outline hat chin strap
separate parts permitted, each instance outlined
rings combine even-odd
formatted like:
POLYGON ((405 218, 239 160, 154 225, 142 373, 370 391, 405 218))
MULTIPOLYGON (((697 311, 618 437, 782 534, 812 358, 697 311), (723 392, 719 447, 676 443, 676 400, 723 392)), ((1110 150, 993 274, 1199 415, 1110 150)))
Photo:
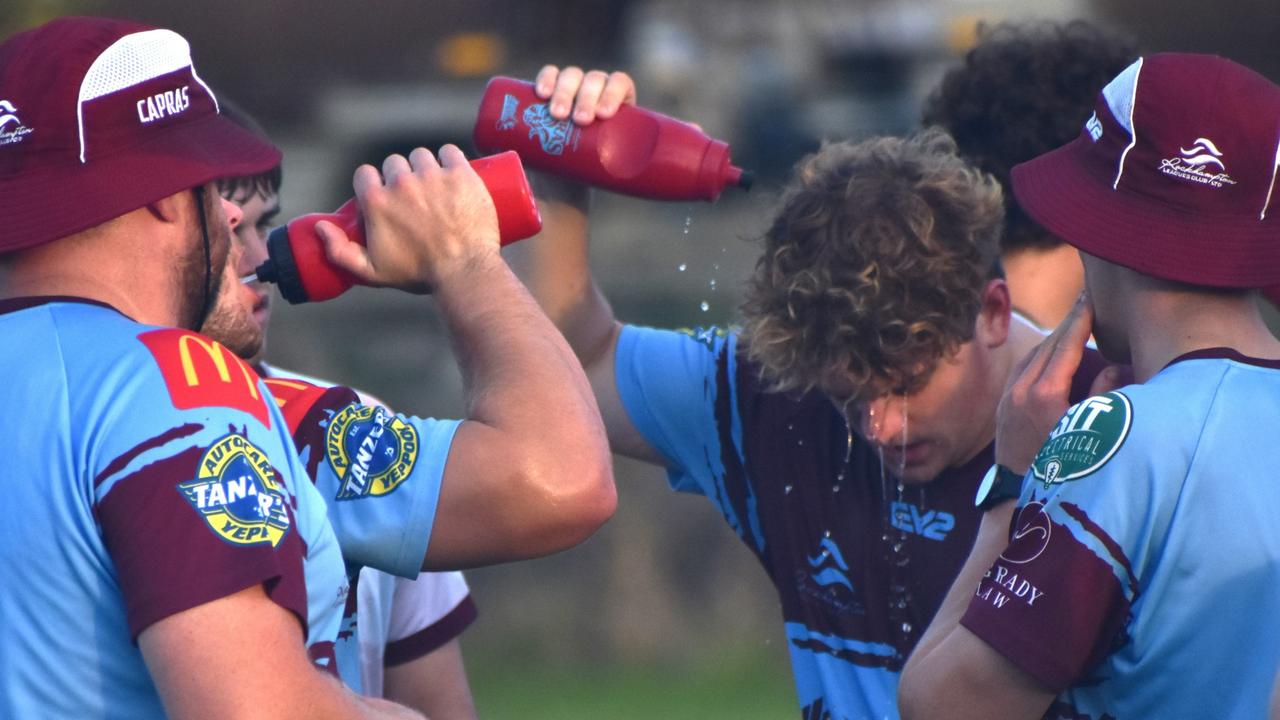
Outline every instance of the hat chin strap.
POLYGON ((193 188, 203 243, 205 266, 205 272, 202 307, 199 317, 192 330, 199 332, 204 326, 212 309, 212 284, 211 247, 204 202, 204 185, 193 188))

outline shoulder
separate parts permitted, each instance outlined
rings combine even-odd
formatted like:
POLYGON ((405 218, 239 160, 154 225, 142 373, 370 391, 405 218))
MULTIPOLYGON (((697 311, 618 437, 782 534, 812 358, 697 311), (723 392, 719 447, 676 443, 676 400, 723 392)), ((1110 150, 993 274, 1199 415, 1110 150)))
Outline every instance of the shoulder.
POLYGON ((169 399, 175 408, 182 410, 201 408, 222 407, 240 411, 252 416, 267 427, 271 427, 271 412, 268 395, 261 389, 258 375, 249 365, 219 343, 194 331, 172 328, 144 328, 135 335, 143 350, 144 363, 153 367, 163 381, 169 399))
POLYGON ((700 356, 717 357, 732 352, 737 345, 737 334, 730 329, 717 326, 670 329, 661 329, 637 325, 624 325, 618 341, 618 355, 646 354, 646 359, 660 359, 664 353, 672 358, 683 357, 696 358, 700 356))
POLYGON ((1036 479, 1048 485, 1082 479, 1097 473, 1103 475, 1121 473, 1132 479, 1151 476, 1154 470, 1162 477, 1183 473, 1190 465, 1216 390, 1216 382, 1205 382, 1205 373, 1221 375, 1222 368, 1193 369, 1198 378, 1191 377, 1180 369, 1161 373, 1144 384, 1132 384, 1104 394, 1087 397, 1071 406, 1050 432, 1048 439, 1034 460, 1032 470, 1036 479))

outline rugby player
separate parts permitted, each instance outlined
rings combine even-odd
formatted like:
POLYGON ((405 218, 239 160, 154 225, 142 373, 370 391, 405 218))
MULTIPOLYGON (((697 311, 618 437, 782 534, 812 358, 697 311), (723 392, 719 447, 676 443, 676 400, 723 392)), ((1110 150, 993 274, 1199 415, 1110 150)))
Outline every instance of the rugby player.
MULTIPOLYGON (((981 517, 973 494, 991 462, 996 403, 1014 365, 1044 338, 1033 324, 1014 314, 998 260, 1003 207, 999 184, 961 159, 949 137, 936 129, 907 139, 879 138, 860 143, 831 143, 797 165, 764 241, 742 308, 742 330, 708 328, 684 333, 621 324, 591 278, 587 257, 586 189, 563 182, 544 181, 544 234, 505 252, 581 358, 598 398, 613 451, 664 466, 673 489, 705 495, 765 569, 778 593, 803 717, 895 717, 897 674, 966 557, 981 517)), ((585 124, 609 116, 636 94, 627 75, 546 67, 535 83, 556 118, 585 124)), ((1102 362, 1095 355, 1079 374, 1074 397, 1084 397, 1102 362)))
MULTIPOLYGON (((605 441, 585 380, 565 344, 500 260, 492 201, 458 149, 445 146, 438 161, 424 150, 357 171, 355 186, 371 229, 368 249, 345 242, 335 227, 321 226, 334 260, 369 284, 435 293, 447 316, 473 400, 468 420, 392 427, 403 439, 398 460, 447 442, 448 462, 401 463, 397 486, 371 485, 366 460, 335 437, 327 452, 367 471, 312 485, 272 398, 247 365, 195 331, 236 289, 230 237, 241 211, 216 196, 215 178, 258 174, 279 163, 279 151, 219 116, 216 99, 194 70, 186 41, 173 32, 115 20, 67 17, 0 43, 0 92, 7 106, 0 145, 0 332, 5 349, 0 447, 17 472, 6 479, 4 507, 15 517, 0 528, 0 717, 420 717, 400 705, 353 695, 330 675, 346 593, 343 555, 377 559, 397 570, 431 563, 491 560, 564 546, 584 537, 612 510, 613 495, 605 441), (395 489, 401 504, 400 542, 386 543, 386 507, 368 499, 395 489), (487 528, 487 541, 464 540, 475 524, 487 528)), ((341 427, 358 431, 390 419, 352 411, 341 427)))
MULTIPOLYGON (((359 686, 363 693, 400 702, 438 720, 462 720, 476 717, 458 638, 478 613, 461 572, 423 572, 415 578, 399 578, 367 566, 359 571, 347 610, 354 612, 358 633, 340 633, 339 641, 358 642, 359 686)), ((281 165, 258 175, 219 179, 219 194, 239 207, 244 215, 233 233, 240 250, 239 261, 233 271, 238 278, 251 274, 267 257, 266 237, 280 211, 281 165)), ((268 365, 264 358, 272 303, 269 285, 254 282, 238 292, 257 332, 244 337, 222 336, 223 323, 208 321, 202 331, 225 346, 233 348, 265 379, 278 403, 284 407, 286 399, 300 396, 310 386, 330 387, 335 384, 268 365)), ((261 126, 239 107, 223 99, 222 115, 263 139, 269 139, 261 126)), ((366 393, 355 391, 363 405, 385 405, 366 393)), ((296 439, 304 436, 298 427, 289 428, 296 439)), ((344 653, 338 652, 342 672, 353 670, 341 666, 344 653)), ((285 413, 290 417, 302 417, 297 413, 285 413)))
POLYGON ((904 718, 1264 718, 1280 658, 1280 617, 1270 610, 1280 604, 1280 499, 1273 474, 1280 459, 1280 345, 1261 319, 1254 290, 1280 278, 1280 218, 1275 197, 1280 155, 1280 88, 1249 69, 1215 56, 1158 54, 1139 59, 1105 86, 1075 141, 1015 168, 1011 179, 1023 210, 1082 253, 1087 297, 1017 375, 1000 404, 996 457, 1004 475, 1026 475, 1021 495, 989 511, 962 572, 905 670, 899 694, 904 718), (1106 358, 1132 364, 1136 383, 1071 406, 1066 390, 1091 330, 1106 358))

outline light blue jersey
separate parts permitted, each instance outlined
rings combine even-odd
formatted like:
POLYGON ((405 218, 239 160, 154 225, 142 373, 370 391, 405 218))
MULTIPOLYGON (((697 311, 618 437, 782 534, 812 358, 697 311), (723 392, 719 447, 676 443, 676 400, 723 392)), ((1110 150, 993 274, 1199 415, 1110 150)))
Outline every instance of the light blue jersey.
MULTIPOLYGON (((360 618, 356 589, 362 568, 417 579, 426 555, 438 504, 447 456, 460 421, 413 417, 397 414, 345 387, 313 384, 309 377, 280 377, 265 366, 262 370, 273 375, 265 381, 283 413, 306 471, 327 501, 329 516, 340 544, 353 589, 348 599, 335 649, 339 674, 347 685, 358 692, 380 695, 381 668, 377 669, 378 688, 365 687, 364 678, 372 672, 361 666, 361 647, 368 644, 360 637, 371 629, 360 618)), ((374 618, 385 618, 390 609, 375 607, 374 618)), ((374 638, 386 638, 386 627, 372 629, 374 638)), ((390 592, 378 596, 390 604, 390 592)))
POLYGON ((71 299, 34 298, 0 303, 1 387, 0 447, 6 462, 0 489, 7 520, 0 524, 0 718, 162 718, 161 703, 135 641, 140 632, 168 616, 256 585, 264 585, 271 599, 296 614, 306 631, 308 650, 318 665, 333 670, 333 649, 348 588, 336 539, 326 518, 324 500, 307 479, 291 443, 289 430, 257 376, 231 353, 194 332, 141 326, 106 306, 71 299))
MULTIPOLYGON (((949 468, 925 486, 899 490, 882 467, 877 452, 850 430, 834 404, 821 393, 771 393, 757 366, 742 354, 735 334, 712 329, 686 333, 625 326, 618 342, 615 372, 620 397, 632 423, 650 445, 666 459, 670 483, 677 490, 705 495, 762 565, 778 592, 802 717, 815 720, 881 720, 898 717, 896 694, 903 663, 932 619, 973 544, 981 514, 972 504, 975 489, 993 457, 989 446, 960 466, 949 468)), ((1073 397, 1082 397, 1102 363, 1098 354, 1089 351, 1073 386, 1073 397)))
POLYGON ((1280 362, 1247 359, 1230 350, 1214 349, 1182 356, 1145 383, 1084 401, 1070 408, 1035 459, 1015 520, 1010 545, 990 569, 962 621, 964 625, 1059 696, 1049 717, 1252 720, 1266 716, 1268 697, 1280 666, 1280 441, 1280 362))

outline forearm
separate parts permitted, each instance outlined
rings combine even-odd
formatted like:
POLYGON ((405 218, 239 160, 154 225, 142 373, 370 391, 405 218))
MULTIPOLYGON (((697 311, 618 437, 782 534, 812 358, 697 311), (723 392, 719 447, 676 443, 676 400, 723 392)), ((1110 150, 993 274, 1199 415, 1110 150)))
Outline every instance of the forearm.
POLYGON ((506 247, 503 252, 512 269, 547 315, 563 334, 585 367, 589 367, 600 360, 607 350, 616 321, 611 308, 592 277, 589 258, 589 217, 590 191, 586 186, 533 173, 530 179, 536 191, 543 220, 543 230, 537 237, 506 247))
POLYGON ((550 435, 564 429, 574 429, 580 437, 566 438, 570 442, 581 440, 598 449, 602 440, 595 401, 585 376, 570 347, 497 255, 478 259, 468 272, 455 275, 436 289, 463 378, 468 419, 529 438, 550 435))
POLYGON ((459 641, 455 638, 432 652, 404 664, 387 667, 384 678, 384 695, 388 699, 419 710, 433 720, 475 720, 476 713, 463 662, 459 641))
POLYGON ((1008 544, 1010 523, 1016 503, 1010 500, 984 514, 973 548, 968 558, 954 581, 937 613, 908 660, 903 672, 904 682, 918 673, 923 675, 928 673, 919 669, 928 662, 929 656, 946 637, 957 628, 985 574, 1008 544))
POLYGON ((484 259, 485 264, 440 284, 437 289, 463 379, 468 421, 456 434, 450 454, 427 568, 456 568, 542 555, 560 550, 582 541, 612 514, 616 502, 608 446, 594 396, 576 356, 516 278, 496 254, 484 259))

